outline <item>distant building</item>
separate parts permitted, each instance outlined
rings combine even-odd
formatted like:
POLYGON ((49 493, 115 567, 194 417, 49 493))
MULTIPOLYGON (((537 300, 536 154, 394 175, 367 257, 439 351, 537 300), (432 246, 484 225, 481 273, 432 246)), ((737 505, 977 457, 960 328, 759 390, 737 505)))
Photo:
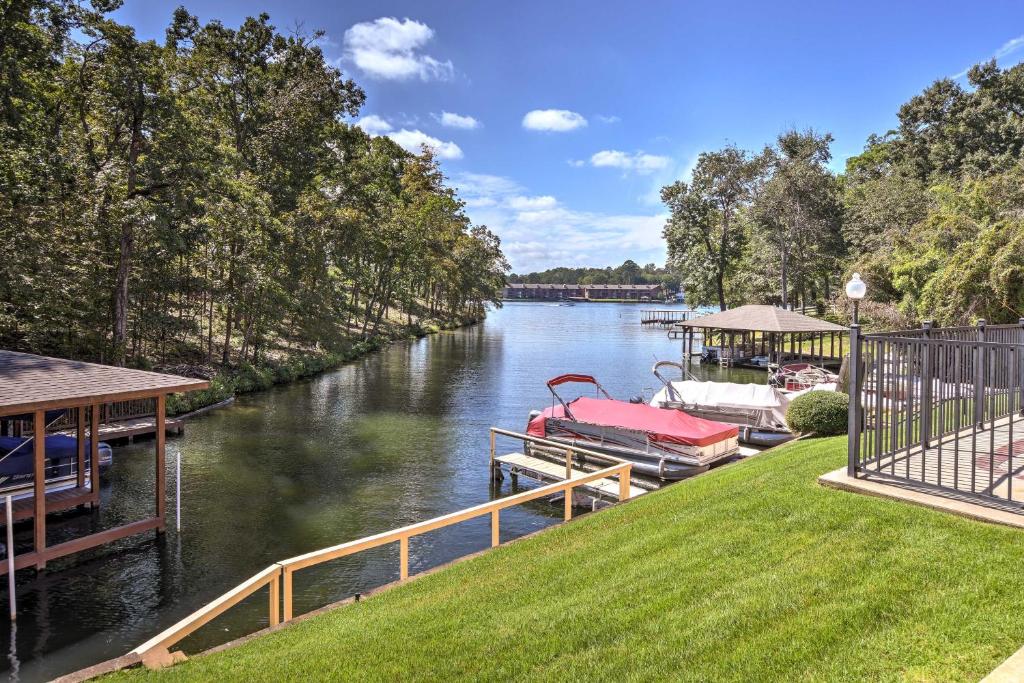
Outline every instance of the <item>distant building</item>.
POLYGON ((663 287, 659 284, 640 284, 636 285, 604 284, 581 285, 577 284, 517 284, 508 284, 503 291, 503 298, 507 300, 591 300, 612 299, 641 301, 659 299, 663 297, 663 287))

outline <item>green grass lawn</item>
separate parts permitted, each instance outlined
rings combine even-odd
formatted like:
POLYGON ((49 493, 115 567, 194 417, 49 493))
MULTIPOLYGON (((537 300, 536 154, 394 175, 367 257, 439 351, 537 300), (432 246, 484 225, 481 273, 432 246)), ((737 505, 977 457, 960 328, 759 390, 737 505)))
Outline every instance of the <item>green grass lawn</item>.
POLYGON ((118 675, 207 680, 361 679, 366 680, 670 679, 675 680, 856 680, 977 681, 1024 643, 1024 536, 1020 531, 975 522, 918 507, 822 488, 815 478, 845 461, 845 437, 800 442, 556 528, 367 599, 228 650, 158 672, 134 671, 118 675))

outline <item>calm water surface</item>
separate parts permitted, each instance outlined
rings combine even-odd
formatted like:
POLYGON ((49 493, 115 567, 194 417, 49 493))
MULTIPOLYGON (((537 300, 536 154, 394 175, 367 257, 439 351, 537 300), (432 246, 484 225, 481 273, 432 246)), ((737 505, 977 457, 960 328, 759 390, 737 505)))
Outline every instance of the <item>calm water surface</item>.
MULTIPOLYGON (((144 535, 53 563, 41 575, 19 572, 17 628, 4 623, 1 642, 9 645, 7 675, 23 680, 43 680, 122 654, 275 561, 460 509, 509 493, 508 479, 500 491, 490 488, 488 472, 488 428, 493 425, 523 431, 528 410, 551 403, 544 380, 569 371, 594 374, 617 399, 643 392, 649 399, 657 383, 649 371, 655 359, 679 359, 681 342, 668 340, 664 330, 639 326, 639 305, 510 303, 476 327, 401 344, 316 378, 237 399, 236 405, 190 421, 183 436, 167 439, 169 528, 162 540, 144 535), (180 452, 182 467, 182 530, 177 531, 174 518, 174 463, 180 452)), ((75 514, 51 524, 50 545, 91 530, 112 527, 153 513, 152 440, 115 448, 115 462, 103 484, 103 507, 96 513, 75 514)), ((397 578, 397 549, 389 546, 302 571, 295 578, 296 614, 397 578)), ((410 572, 419 571, 488 546, 490 521, 484 518, 432 533, 410 542, 410 572)), ((265 599, 261 593, 182 643, 187 653, 245 634, 267 623, 265 599)), ((539 502, 502 512, 502 538, 509 539, 558 522, 562 508, 539 502)), ((763 373, 733 371, 734 381, 764 381, 763 373)), ((30 549, 30 529, 21 528, 18 543, 30 549)), ((518 449, 519 442, 500 443, 505 452, 518 449)))

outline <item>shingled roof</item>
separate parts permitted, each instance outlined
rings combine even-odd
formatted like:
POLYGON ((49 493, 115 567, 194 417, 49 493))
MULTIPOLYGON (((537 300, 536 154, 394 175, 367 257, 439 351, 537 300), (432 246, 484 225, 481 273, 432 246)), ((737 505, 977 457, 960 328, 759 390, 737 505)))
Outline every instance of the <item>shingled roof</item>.
POLYGON ((755 331, 775 333, 814 333, 849 332, 846 327, 778 307, 767 305, 746 305, 732 309, 676 323, 678 327, 689 328, 713 329, 742 331, 755 331))
POLYGON ((154 397, 165 394, 203 389, 209 387, 209 382, 173 375, 83 362, 4 350, 0 350, 0 415, 22 414, 35 410, 72 407, 86 404, 154 397))

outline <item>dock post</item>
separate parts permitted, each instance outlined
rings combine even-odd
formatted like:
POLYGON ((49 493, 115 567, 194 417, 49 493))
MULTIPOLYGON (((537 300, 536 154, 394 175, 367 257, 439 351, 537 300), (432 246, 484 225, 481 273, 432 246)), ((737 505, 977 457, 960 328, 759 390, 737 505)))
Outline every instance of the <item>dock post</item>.
POLYGON ((10 621, 16 621, 16 597, 15 574, 14 535, 13 534, 13 511, 12 496, 8 494, 5 498, 6 524, 6 546, 8 577, 10 621))
POLYGON ((35 566, 37 570, 45 569, 46 563, 45 557, 46 541, 46 512, 45 469, 45 410, 35 410, 33 417, 33 446, 34 476, 33 486, 34 490, 33 500, 34 512, 34 550, 38 559, 35 566))
POLYGON ((181 453, 179 448, 176 454, 176 465, 175 482, 176 488, 175 492, 176 514, 176 529, 179 533, 181 529, 181 453))
POLYGON ((155 433, 155 500, 156 516, 159 520, 159 525, 156 530, 158 535, 164 533, 166 526, 166 494, 165 445, 166 436, 165 429, 166 396, 162 394, 156 398, 155 433))
POLYGON ((489 430, 490 448, 489 469, 491 481, 501 481, 498 477, 500 471, 496 471, 495 463, 496 451, 496 436, 493 427, 489 430))

